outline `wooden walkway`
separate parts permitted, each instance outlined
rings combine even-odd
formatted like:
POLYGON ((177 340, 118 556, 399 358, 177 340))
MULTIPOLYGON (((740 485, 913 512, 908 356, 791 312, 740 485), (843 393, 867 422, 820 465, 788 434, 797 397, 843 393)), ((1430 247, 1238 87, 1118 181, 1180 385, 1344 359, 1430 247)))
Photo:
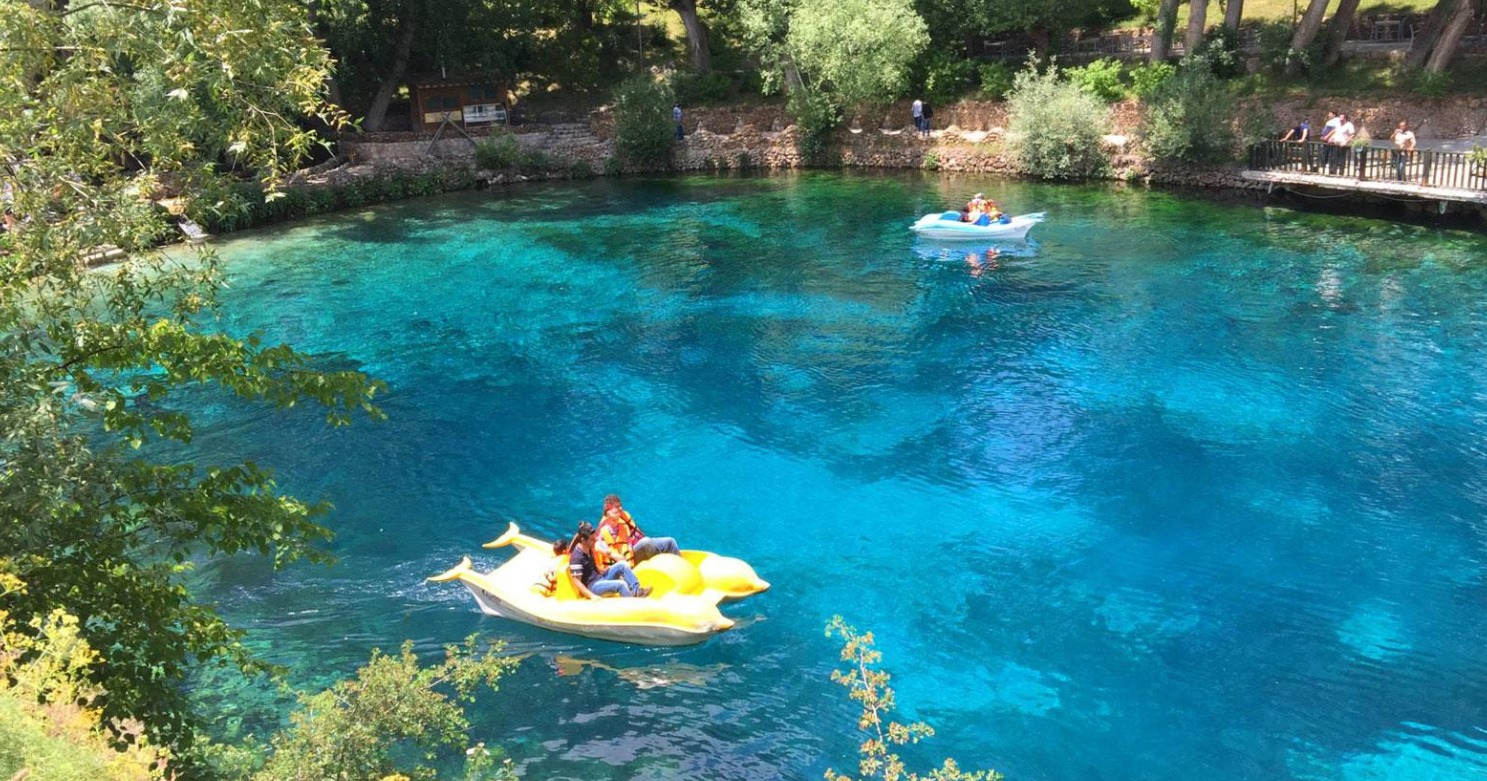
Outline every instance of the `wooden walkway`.
POLYGON ((1406 182, 1382 180, 1369 180, 1315 173, 1245 170, 1241 173, 1244 179, 1280 185, 1293 185, 1314 187, 1333 190, 1428 200, 1470 203, 1487 205, 1487 191, 1414 184, 1406 182))
POLYGON ((1341 149, 1316 142, 1303 143, 1268 141, 1253 145, 1249 151, 1249 165, 1241 176, 1252 181, 1414 199, 1487 205, 1487 166, 1466 153, 1436 149, 1403 152, 1387 147, 1366 146, 1341 149))

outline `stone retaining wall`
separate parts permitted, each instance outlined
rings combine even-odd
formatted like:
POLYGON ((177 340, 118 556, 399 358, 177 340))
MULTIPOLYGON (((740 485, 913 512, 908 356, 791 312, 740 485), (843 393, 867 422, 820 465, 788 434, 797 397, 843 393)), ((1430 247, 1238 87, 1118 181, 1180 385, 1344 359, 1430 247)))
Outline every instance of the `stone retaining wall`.
MULTIPOLYGON (((936 110, 934 138, 922 139, 911 127, 908 101, 901 101, 878 111, 850 116, 838 132, 833 158, 818 163, 829 167, 906 168, 1012 176, 1021 174, 1005 152, 1006 103, 969 100, 936 110)), ((671 170, 696 171, 751 168, 792 169, 806 166, 796 146, 796 129, 780 104, 754 104, 689 110, 685 116, 686 140, 675 148, 671 170)), ((1277 129, 1308 117, 1319 128, 1327 109, 1348 111, 1376 138, 1384 138, 1398 119, 1408 119, 1422 138, 1457 137, 1487 130, 1487 98, 1465 96, 1443 99, 1382 100, 1355 107, 1334 99, 1312 103, 1300 98, 1251 102, 1247 110, 1267 113, 1277 129)), ((541 172, 476 172, 477 178, 489 184, 615 172, 612 115, 606 110, 592 111, 587 122, 558 126, 525 126, 515 137, 524 148, 541 151, 551 163, 541 172)), ((463 137, 442 139, 430 146, 429 139, 396 133, 392 140, 343 139, 344 156, 354 164, 303 180, 305 184, 332 183, 387 170, 422 172, 450 166, 475 166, 474 143, 463 137)), ((1241 178, 1238 166, 1203 168, 1188 166, 1155 167, 1124 141, 1138 132, 1142 110, 1134 101, 1110 106, 1108 140, 1114 178, 1168 185, 1251 191, 1265 189, 1263 184, 1241 178)))

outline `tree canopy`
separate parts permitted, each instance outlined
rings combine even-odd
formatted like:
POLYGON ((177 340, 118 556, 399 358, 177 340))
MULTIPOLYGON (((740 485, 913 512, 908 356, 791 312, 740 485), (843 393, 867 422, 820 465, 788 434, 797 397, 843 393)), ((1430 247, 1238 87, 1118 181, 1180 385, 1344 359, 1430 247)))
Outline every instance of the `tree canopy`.
POLYGON ((220 333, 211 320, 221 274, 209 251, 198 258, 150 251, 173 219, 154 199, 171 194, 191 210, 234 209, 226 186, 243 177, 257 178, 270 192, 317 142, 303 119, 335 124, 343 118, 321 96, 331 59, 312 37, 304 7, 293 0, 198 0, 63 5, 42 1, 8 4, 0 28, 0 180, 18 223, 0 243, 0 557, 28 588, 0 596, 0 604, 22 629, 61 606, 77 617, 79 634, 101 656, 88 673, 105 691, 104 718, 140 718, 169 746, 188 745, 192 731, 179 686, 193 663, 223 659, 254 670, 237 632, 187 591, 180 578, 200 557, 256 552, 282 564, 303 557, 324 558, 316 545, 329 535, 314 519, 325 508, 280 494, 269 471, 250 463, 197 466, 166 457, 165 445, 190 442, 194 426, 178 401, 184 393, 217 393, 286 408, 304 402, 325 404, 333 424, 378 413, 371 400, 381 386, 357 372, 320 372, 313 357, 247 336, 220 333), (83 260, 105 248, 119 248, 126 258, 110 268, 89 269, 83 260))

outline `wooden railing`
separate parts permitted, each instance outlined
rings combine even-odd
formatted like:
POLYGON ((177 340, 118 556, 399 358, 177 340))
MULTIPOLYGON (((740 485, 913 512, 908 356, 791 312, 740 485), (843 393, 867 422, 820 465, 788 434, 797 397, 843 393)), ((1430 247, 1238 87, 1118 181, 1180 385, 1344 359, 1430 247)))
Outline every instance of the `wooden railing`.
POLYGON ((1318 142, 1295 142, 1265 141, 1250 146, 1248 163, 1251 170, 1302 173, 1360 180, 1391 181, 1433 187, 1487 191, 1487 166, 1473 162, 1466 153, 1429 150, 1404 151, 1383 147, 1340 147, 1318 142))

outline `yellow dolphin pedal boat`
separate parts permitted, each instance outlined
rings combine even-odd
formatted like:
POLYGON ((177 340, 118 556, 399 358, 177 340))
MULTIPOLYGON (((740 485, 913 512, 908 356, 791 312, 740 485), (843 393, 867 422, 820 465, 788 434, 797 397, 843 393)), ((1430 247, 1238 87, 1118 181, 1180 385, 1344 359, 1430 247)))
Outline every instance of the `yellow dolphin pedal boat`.
POLYGON ((720 600, 742 598, 770 588, 744 561, 699 550, 658 555, 634 567, 640 583, 653 589, 647 598, 610 597, 596 600, 585 599, 577 591, 568 572, 567 556, 553 556, 551 544, 523 534, 514 522, 507 531, 484 548, 515 547, 518 555, 487 573, 477 572, 467 556, 455 567, 428 580, 434 582, 460 581, 471 593, 484 614, 504 617, 561 632, 620 642, 668 646, 696 644, 735 625, 717 609, 720 600), (548 592, 548 572, 555 572, 556 588, 548 592))

